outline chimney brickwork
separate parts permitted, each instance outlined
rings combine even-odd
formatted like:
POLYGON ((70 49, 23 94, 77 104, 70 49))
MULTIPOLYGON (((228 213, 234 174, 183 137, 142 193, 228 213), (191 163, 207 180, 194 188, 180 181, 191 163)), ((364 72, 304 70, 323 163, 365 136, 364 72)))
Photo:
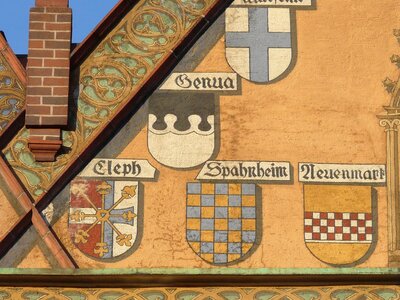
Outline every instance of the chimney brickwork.
POLYGON ((25 119, 26 125, 30 130, 29 146, 37 161, 54 161, 56 153, 61 146, 61 128, 68 126, 68 110, 71 38, 72 28, 72 12, 68 5, 68 0, 36 0, 36 6, 30 10, 29 48, 28 53, 27 76, 26 115, 25 119), (49 148, 46 152, 46 143, 49 148))

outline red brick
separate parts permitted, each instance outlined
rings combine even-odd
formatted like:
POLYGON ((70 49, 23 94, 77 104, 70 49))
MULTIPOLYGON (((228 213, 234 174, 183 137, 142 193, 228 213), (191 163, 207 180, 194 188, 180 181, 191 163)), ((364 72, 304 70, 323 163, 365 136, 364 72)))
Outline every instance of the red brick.
POLYGON ((28 86, 42 86, 42 78, 40 77, 29 77, 28 80, 28 86))
POLYGON ((63 30, 61 31, 71 30, 71 24, 65 23, 55 23, 52 22, 48 23, 44 23, 45 29, 48 30, 63 30))
POLYGON ((51 113, 54 116, 67 116, 68 114, 68 106, 66 105, 62 106, 52 106, 51 113))
POLYGON ((63 86, 67 86, 68 88, 69 82, 69 78, 65 77, 61 78, 60 77, 58 78, 54 77, 50 77, 48 78, 44 78, 43 81, 43 85, 46 86, 56 86, 60 87, 63 86))
POLYGON ((51 76, 53 72, 51 71, 54 71, 50 68, 28 68, 27 72, 28 76, 28 77, 33 76, 38 77, 47 76, 51 76))
POLYGON ((41 119, 40 123, 42 123, 39 125, 57 126, 64 126, 68 124, 67 120, 67 116, 60 117, 44 116, 41 119))
POLYGON ((53 90, 52 95, 57 96, 62 96, 67 95, 69 94, 69 90, 68 86, 64 87, 53 87, 53 90))
POLYGON ((35 39, 38 40, 45 40, 54 39, 55 35, 54 32, 46 31, 38 31, 30 30, 29 35, 29 40, 35 39))
MULTIPOLYGON (((40 96, 51 95, 52 93, 51 87, 36 87, 28 86, 27 91, 27 95, 33 95, 40 96)), ((29 105, 29 103, 26 104, 29 105)))
POLYGON ((54 51, 52 50, 37 50, 29 49, 28 53, 28 57, 31 58, 31 57, 42 58, 53 58, 54 56, 54 51))
POLYGON ((70 43, 71 37, 71 33, 70 31, 66 31, 64 32, 56 32, 56 39, 59 40, 68 40, 70 43))
POLYGON ((43 104, 50 105, 58 105, 66 103, 68 103, 68 97, 65 95, 64 97, 60 96, 50 96, 44 97, 42 98, 43 104))
POLYGON ((56 20, 56 15, 54 14, 48 14, 40 12, 35 12, 31 10, 30 18, 30 22, 55 22, 56 20))
POLYGON ((29 140, 33 140, 31 139, 38 140, 47 140, 45 141, 52 140, 60 140, 61 136, 61 130, 58 128, 32 128, 30 129, 29 130, 29 140))
POLYGON ((34 139, 36 141, 40 140, 45 141, 45 136, 43 135, 34 135, 31 133, 33 128, 30 129, 30 134, 29 138, 32 139, 34 139))
POLYGON ((69 1, 67 0, 36 0, 36 6, 49 7, 68 7, 69 3, 69 1))
POLYGON ((27 112, 25 119, 25 122, 27 126, 32 125, 40 125, 41 121, 40 123, 40 117, 36 116, 29 115, 27 112))
POLYGON ((61 134, 61 130, 57 128, 31 128, 30 131, 30 135, 41 136, 56 136, 61 134))
POLYGON ((30 40, 29 43, 29 49, 43 49, 44 47, 44 41, 42 40, 30 40))
POLYGON ((72 18, 71 14, 61 14, 57 15, 57 19, 56 17, 57 22, 66 22, 71 23, 72 19, 71 16, 72 18))
POLYGON ((58 68, 54 70, 54 74, 53 75, 58 77, 62 77, 69 76, 69 68, 58 68))
POLYGON ((70 50, 55 50, 55 58, 69 58, 70 56, 70 50))
POLYGON ((29 64, 28 68, 31 67, 42 67, 43 65, 43 59, 31 58, 29 60, 29 64))
POLYGON ((30 9, 30 12, 33 13, 43 13, 45 12, 45 8, 43 7, 34 7, 30 9))
POLYGON ((45 41, 45 47, 48 49, 70 49, 70 41, 51 41, 47 40, 49 41, 45 41))
POLYGON ((44 24, 46 23, 40 22, 31 22, 30 25, 29 24, 31 30, 44 30, 44 24))
POLYGON ((59 67, 68 68, 69 66, 69 59, 45 59, 44 62, 44 66, 47 67, 59 67))
POLYGON ((50 136, 46 135, 42 137, 45 138, 43 139, 47 141, 56 140, 60 140, 61 138, 61 136, 50 136))
POLYGON ((38 105, 28 105, 30 104, 26 105, 26 114, 29 115, 42 115, 40 116, 46 115, 50 115, 51 109, 51 107, 50 106, 38 105))
POLYGON ((41 97, 28 95, 26 97, 26 103, 33 104, 41 104, 42 102, 41 97))
POLYGON ((63 13, 71 13, 71 12, 70 8, 66 7, 46 7, 45 10, 46 13, 54 13, 58 14, 63 13))

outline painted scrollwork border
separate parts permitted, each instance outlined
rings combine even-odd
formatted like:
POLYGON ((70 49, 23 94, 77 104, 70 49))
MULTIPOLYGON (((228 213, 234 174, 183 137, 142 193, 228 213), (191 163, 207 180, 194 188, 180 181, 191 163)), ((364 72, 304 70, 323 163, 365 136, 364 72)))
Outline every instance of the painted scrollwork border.
POLYGON ((17 75, 14 71, 1 51, 0 52, 0 136, 3 132, 9 125, 22 111, 25 105, 25 90, 24 86, 21 82, 17 75))
POLYGON ((160 288, 138 289, 98 289, 94 288, 88 289, 66 288, 0 288, 0 299, 24 299, 37 300, 41 299, 96 300, 105 300, 109 299, 128 300, 134 299, 147 300, 166 300, 170 299, 179 300, 198 300, 202 299, 215 300, 219 299, 230 300, 254 300, 275 299, 298 300, 305 300, 309 299, 318 300, 330 299, 335 300, 368 299, 387 300, 396 300, 400 299, 400 287, 396 286, 337 286, 335 287, 330 286, 326 287, 283 287, 277 288, 269 287, 263 288, 257 287, 239 288, 241 287, 195 288, 160 288))

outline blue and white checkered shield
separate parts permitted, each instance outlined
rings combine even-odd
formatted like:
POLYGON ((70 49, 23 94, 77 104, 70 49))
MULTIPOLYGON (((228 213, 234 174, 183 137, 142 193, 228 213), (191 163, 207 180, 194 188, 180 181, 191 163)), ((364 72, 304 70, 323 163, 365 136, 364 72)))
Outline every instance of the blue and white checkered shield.
POLYGON ((244 7, 229 7, 226 12, 226 57, 228 62, 235 72, 244 78, 256 83, 266 83, 278 78, 288 70, 292 60, 291 14, 290 8, 244 7))
POLYGON ((230 263, 239 262, 252 253, 259 239, 257 227, 257 214, 256 185, 249 183, 195 183, 187 183, 186 239, 193 251, 201 258, 209 263, 217 265, 225 265, 230 263))

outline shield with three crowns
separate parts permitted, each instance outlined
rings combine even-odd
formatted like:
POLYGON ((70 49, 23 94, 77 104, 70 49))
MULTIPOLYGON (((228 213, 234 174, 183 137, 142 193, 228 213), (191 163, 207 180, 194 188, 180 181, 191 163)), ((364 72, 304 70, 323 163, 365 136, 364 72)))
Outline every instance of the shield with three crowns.
POLYGON ((342 266, 356 264, 367 258, 372 245, 376 241, 375 236, 373 212, 373 192, 372 187, 368 186, 310 185, 304 185, 304 203, 305 207, 304 216, 304 236, 306 245, 313 255, 325 263, 338 266, 342 266))
POLYGON ((257 227, 257 213, 256 184, 224 183, 187 183, 187 192, 186 239, 193 251, 201 258, 209 263, 217 265, 224 265, 242 260, 251 253, 259 242, 257 227))
POLYGON ((69 227, 69 232, 73 242, 77 248, 85 254, 91 257, 104 260, 117 257, 125 253, 134 246, 138 233, 138 183, 130 181, 118 181, 86 179, 82 178, 71 181, 70 194, 69 227))
POLYGON ((232 69, 242 77, 253 82, 262 83, 267 83, 278 78, 287 71, 292 61, 292 39, 291 10, 288 8, 280 8, 245 6, 232 6, 226 10, 226 33, 225 37, 226 49, 226 57, 228 62, 232 69))

